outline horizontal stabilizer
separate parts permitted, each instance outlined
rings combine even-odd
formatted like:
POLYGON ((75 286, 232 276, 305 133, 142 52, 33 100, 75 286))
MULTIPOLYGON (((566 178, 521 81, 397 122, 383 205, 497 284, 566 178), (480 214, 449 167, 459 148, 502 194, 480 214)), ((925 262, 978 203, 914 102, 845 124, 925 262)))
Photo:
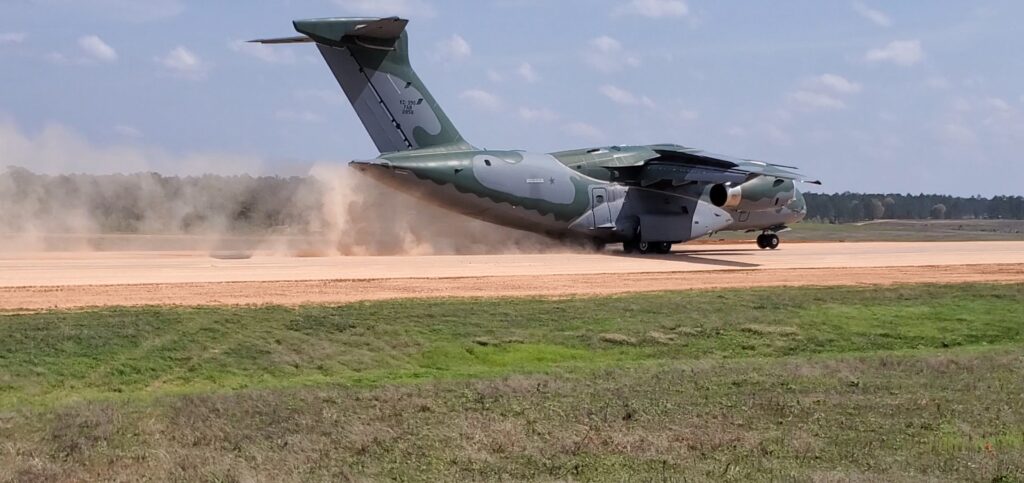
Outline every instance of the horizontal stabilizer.
POLYGON ((390 43, 378 47, 387 47, 401 36, 409 20, 394 17, 386 18, 330 18, 299 20, 293 21, 294 29, 305 35, 292 37, 257 39, 249 42, 267 44, 287 44, 315 42, 337 47, 343 46, 347 40, 356 41, 390 41, 390 43))
POLYGON ((274 44, 282 44, 305 43, 310 43, 314 40, 306 36, 295 36, 293 37, 258 39, 250 40, 249 43, 274 44))
POLYGON ((319 43, 334 46, 342 46, 350 41, 397 41, 406 27, 408 20, 395 17, 387 18, 333 18, 302 20, 293 21, 294 28, 299 32, 306 35, 319 43))

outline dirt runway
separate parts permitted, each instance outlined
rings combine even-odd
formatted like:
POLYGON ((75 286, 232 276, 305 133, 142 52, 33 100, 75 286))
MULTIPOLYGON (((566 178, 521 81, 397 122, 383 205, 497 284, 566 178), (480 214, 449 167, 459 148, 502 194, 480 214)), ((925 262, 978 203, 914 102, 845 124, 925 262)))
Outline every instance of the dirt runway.
POLYGON ((784 245, 779 251, 763 251, 749 245, 687 246, 666 256, 628 256, 612 251, 602 254, 571 253, 461 256, 341 257, 300 258, 262 254, 221 254, 222 259, 198 252, 61 252, 0 254, 0 311, 118 305, 180 304, 185 305, 338 303, 403 297, 567 295, 747 286, 881 284, 928 282, 992 281, 1024 284, 1024 242, 936 242, 928 243, 805 243, 784 245))

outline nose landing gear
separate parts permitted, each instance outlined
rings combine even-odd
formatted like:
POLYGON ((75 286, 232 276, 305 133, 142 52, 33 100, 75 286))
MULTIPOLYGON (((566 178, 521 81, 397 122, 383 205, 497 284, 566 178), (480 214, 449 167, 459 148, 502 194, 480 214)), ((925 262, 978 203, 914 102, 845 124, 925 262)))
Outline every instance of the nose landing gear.
POLYGON ((756 241, 757 245, 760 249, 771 249, 773 250, 778 248, 780 244, 780 239, 776 234, 772 233, 763 233, 757 237, 756 241))

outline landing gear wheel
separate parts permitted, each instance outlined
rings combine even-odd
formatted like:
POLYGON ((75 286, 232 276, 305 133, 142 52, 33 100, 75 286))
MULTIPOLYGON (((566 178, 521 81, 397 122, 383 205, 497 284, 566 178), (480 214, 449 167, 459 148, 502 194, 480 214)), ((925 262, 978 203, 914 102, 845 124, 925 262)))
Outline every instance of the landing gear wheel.
POLYGON ((767 248, 774 250, 778 248, 780 244, 780 240, 778 236, 774 234, 765 235, 765 243, 767 248))
POLYGON ((638 250, 637 243, 632 241, 623 242, 623 252, 627 254, 632 254, 638 250))
POLYGON ((649 253, 652 249, 652 243, 644 241, 636 242, 637 251, 641 254, 645 254, 649 253))
POLYGON ((666 242, 656 243, 654 249, 656 253, 661 254, 666 254, 671 253, 672 243, 666 242))
POLYGON ((761 250, 768 248, 768 246, 766 240, 767 236, 766 234, 762 234, 757 236, 756 241, 758 248, 763 249, 761 250))

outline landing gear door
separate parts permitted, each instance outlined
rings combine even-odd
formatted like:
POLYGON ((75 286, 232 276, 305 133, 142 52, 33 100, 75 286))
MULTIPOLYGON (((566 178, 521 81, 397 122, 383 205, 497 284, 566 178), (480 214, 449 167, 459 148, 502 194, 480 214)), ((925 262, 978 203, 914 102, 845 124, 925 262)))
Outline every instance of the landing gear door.
POLYGON ((610 200, 606 188, 595 187, 591 191, 592 202, 593 224, 594 228, 605 228, 614 227, 613 221, 611 215, 610 200))

